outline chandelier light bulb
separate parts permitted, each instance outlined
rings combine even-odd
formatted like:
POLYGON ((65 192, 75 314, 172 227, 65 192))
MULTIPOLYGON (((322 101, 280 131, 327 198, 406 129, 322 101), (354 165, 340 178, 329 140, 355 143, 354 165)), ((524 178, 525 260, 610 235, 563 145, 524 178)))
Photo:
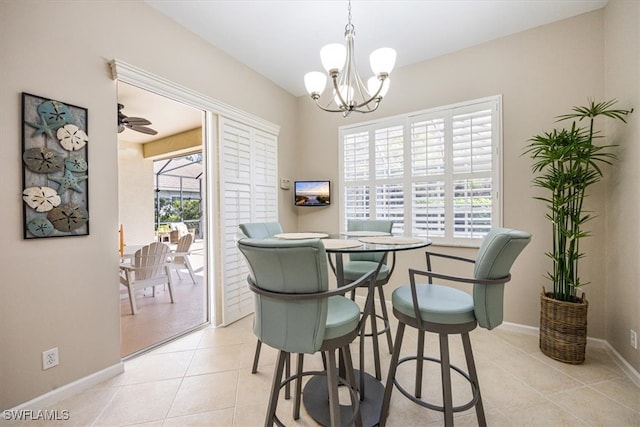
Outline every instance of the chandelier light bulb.
POLYGON ((318 71, 314 71, 305 74, 304 79, 305 86, 307 91, 311 95, 317 94, 317 96, 320 96, 324 90, 326 86, 327 75, 323 73, 318 71))
POLYGON ((337 43, 333 43, 324 46, 320 51, 321 61, 326 71, 330 73, 332 70, 336 70, 340 72, 344 66, 347 56, 347 51, 345 46, 341 44, 337 43))
POLYGON ((378 76, 382 74, 390 74, 393 69, 395 65, 396 57, 396 51, 391 48, 379 48, 372 52, 370 56, 370 62, 374 75, 378 76))
MULTIPOLYGON (((379 78, 375 76, 373 76, 367 80, 367 89, 370 96, 375 96, 379 88, 380 88, 381 82, 379 78)), ((387 77, 382 84, 382 88, 376 97, 379 98, 383 98, 387 93, 389 89, 390 82, 390 78, 387 77)))

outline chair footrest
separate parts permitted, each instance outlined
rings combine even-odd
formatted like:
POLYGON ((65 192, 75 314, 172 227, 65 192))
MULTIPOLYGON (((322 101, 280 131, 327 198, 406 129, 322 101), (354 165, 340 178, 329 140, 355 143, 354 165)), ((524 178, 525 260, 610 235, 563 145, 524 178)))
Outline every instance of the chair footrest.
MULTIPOLYGON (((452 412, 461 412, 469 409, 475 406, 480 396, 478 385, 474 383, 470 377, 466 372, 454 365, 450 365, 451 370, 455 371, 468 381, 472 390, 472 399, 468 402, 464 404, 452 407, 452 412)), ((417 397, 402 386, 394 376, 393 383, 400 392, 406 397, 418 405, 440 412, 444 412, 445 410, 444 406, 436 405, 426 401, 421 398, 417 397)), ((414 360, 418 361, 418 356, 408 356, 398 360, 397 366, 399 366, 403 363, 414 360)), ((441 364, 441 360, 436 358, 423 356, 421 360, 441 364)))
MULTIPOLYGON (((384 318, 384 316, 376 314, 375 317, 378 319, 382 320, 384 324, 384 327, 378 330, 377 331, 375 335, 380 335, 384 334, 388 331, 390 330, 390 324, 388 320, 384 318)), ((370 332, 363 335, 366 337, 370 337, 374 335, 374 334, 370 332)))

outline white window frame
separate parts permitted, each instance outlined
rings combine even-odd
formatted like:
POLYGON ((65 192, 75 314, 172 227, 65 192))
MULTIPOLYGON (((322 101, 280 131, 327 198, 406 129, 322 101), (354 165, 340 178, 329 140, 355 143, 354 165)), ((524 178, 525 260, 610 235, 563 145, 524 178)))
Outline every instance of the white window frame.
POLYGON ((346 198, 348 186, 369 186, 369 194, 368 219, 381 219, 389 217, 386 212, 377 212, 375 196, 377 186, 389 183, 401 184, 403 191, 403 223, 394 223, 394 234, 425 237, 431 239, 436 245, 453 246, 479 247, 483 234, 472 237, 454 237, 453 182, 458 179, 453 173, 452 141, 452 116, 476 111, 491 109, 491 171, 484 173, 489 175, 491 180, 491 227, 502 227, 503 209, 502 193, 503 183, 503 160, 502 95, 487 97, 410 113, 347 126, 339 127, 339 181, 341 190, 339 203, 340 215, 340 229, 345 229, 347 216, 346 198), (444 117, 444 141, 445 159, 444 163, 445 207, 445 236, 428 235, 413 229, 413 206, 412 183, 417 182, 427 182, 428 178, 412 176, 412 155, 411 124, 422 120, 437 117, 444 117), (402 177, 386 178, 375 178, 375 131, 398 125, 403 126, 404 150, 404 169, 402 177), (368 176, 362 179, 346 181, 345 172, 345 138, 358 133, 368 133, 369 154, 368 176))

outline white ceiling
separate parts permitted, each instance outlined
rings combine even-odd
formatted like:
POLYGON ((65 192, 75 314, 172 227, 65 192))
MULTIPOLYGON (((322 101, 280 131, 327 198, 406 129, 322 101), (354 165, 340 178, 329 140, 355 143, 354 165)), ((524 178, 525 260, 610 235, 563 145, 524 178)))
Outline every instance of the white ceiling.
MULTIPOLYGON (((306 93, 303 82, 303 75, 309 71, 322 71, 319 54, 320 48, 329 42, 344 42, 344 28, 347 22, 347 0, 220 0, 198 1, 170 0, 144 0, 148 4, 277 84, 298 97, 306 93)), ((397 66, 405 66, 511 34, 598 9, 606 5, 607 0, 352 0, 352 21, 356 31, 355 49, 360 62, 356 65, 363 78, 371 73, 368 63, 369 53, 378 47, 393 47, 397 52, 397 66)))
MULTIPOLYGON (((145 0, 145 2, 297 97, 305 94, 303 78, 307 71, 322 70, 319 54, 320 47, 332 42, 343 42, 344 28, 347 22, 347 0, 145 0)), ((368 57, 370 52, 379 47, 393 47, 397 52, 397 67, 419 62, 494 39, 604 7, 608 0, 352 0, 352 21, 356 31, 355 45, 359 72, 363 77, 369 75, 368 57)), ((159 133, 154 138, 128 129, 119 135, 119 140, 141 143, 200 126, 202 119, 201 112, 168 99, 119 82, 118 87, 118 101, 124 105, 123 114, 147 118, 159 133)))
POLYGON ((144 117, 153 123, 149 127, 159 132, 156 136, 148 135, 127 129, 118 134, 118 141, 134 143, 144 143, 196 128, 202 126, 203 112, 173 100, 122 82, 118 82, 118 102, 123 105, 122 113, 128 117, 144 117))

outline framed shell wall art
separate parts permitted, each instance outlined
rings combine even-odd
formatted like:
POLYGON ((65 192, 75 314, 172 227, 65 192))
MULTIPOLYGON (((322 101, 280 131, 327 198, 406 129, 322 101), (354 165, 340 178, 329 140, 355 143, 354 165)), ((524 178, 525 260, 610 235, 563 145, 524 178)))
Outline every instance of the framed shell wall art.
POLYGON ((89 235, 88 158, 87 153, 89 143, 88 128, 88 109, 26 93, 22 93, 22 147, 23 187, 22 191, 24 224, 23 231, 25 239, 89 235))

